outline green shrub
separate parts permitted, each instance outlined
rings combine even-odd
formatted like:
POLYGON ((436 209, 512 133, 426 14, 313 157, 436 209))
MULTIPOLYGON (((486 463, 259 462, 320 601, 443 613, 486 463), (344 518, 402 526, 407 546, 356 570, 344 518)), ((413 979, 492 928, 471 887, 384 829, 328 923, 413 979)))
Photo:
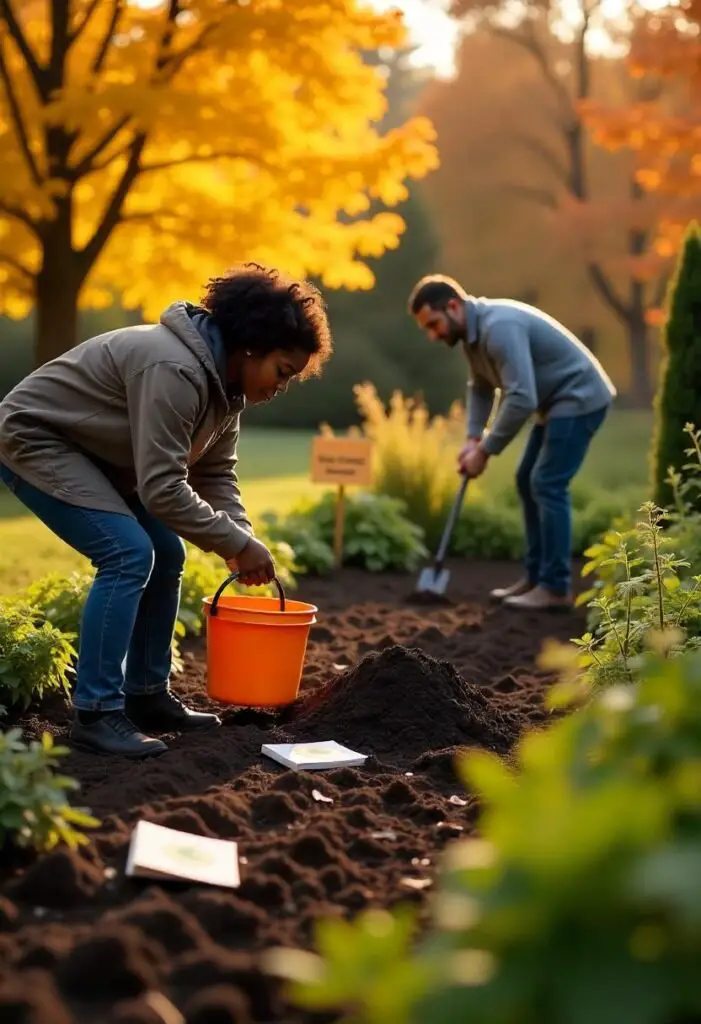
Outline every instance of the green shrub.
POLYGON ((82 613, 86 598, 93 581, 93 574, 86 572, 74 572, 68 576, 64 576, 59 573, 53 573, 41 578, 30 585, 22 596, 22 600, 33 607, 40 616, 62 632, 78 636, 80 632, 82 613))
POLYGON ((21 731, 16 729, 0 735, 0 851, 9 843, 41 852, 48 851, 62 841, 73 848, 88 841, 79 829, 97 827, 100 823, 83 810, 70 806, 67 799, 68 791, 78 789, 78 783, 72 779, 53 773, 57 762, 70 751, 66 748, 55 746, 51 736, 45 732, 41 740, 24 744, 21 739, 21 731))
POLYGON ((519 560, 524 554, 524 538, 521 514, 515 509, 480 501, 467 502, 463 508, 454 532, 451 547, 452 553, 466 558, 500 560, 519 560))
MULTIPOLYGON (((361 494, 347 498, 344 534, 344 564, 358 566, 372 572, 379 572, 387 570, 414 571, 428 553, 423 540, 423 531, 420 526, 410 521, 406 515, 406 507, 402 501, 383 495, 361 494)), ((332 544, 336 512, 335 496, 329 491, 323 497, 317 506, 314 517, 320 528, 322 539, 328 544, 332 544)))
MULTIPOLYGON (((588 604, 588 624, 591 632, 602 633, 607 602, 610 610, 628 620, 627 610, 623 615, 617 599, 630 585, 635 589, 631 602, 634 619, 641 608, 648 607, 651 599, 658 606, 657 583, 654 560, 655 548, 650 542, 651 516, 657 525, 657 548, 664 558, 674 562, 672 569, 677 581, 668 580, 665 586, 678 589, 677 598, 685 599, 685 595, 701 572, 701 515, 694 511, 693 500, 701 483, 701 433, 688 423, 684 431, 691 441, 684 454, 692 460, 684 464, 683 471, 672 470, 669 477, 673 500, 671 511, 664 511, 651 503, 642 507, 646 512, 645 521, 636 525, 634 520, 621 520, 584 551, 589 560, 583 570, 583 576, 593 576, 593 585, 579 596, 579 604, 588 604)), ((696 637, 701 631, 694 598, 684 606, 684 629, 689 636, 696 637)))
POLYGON ((277 513, 270 512, 262 516, 268 536, 278 542, 286 542, 294 552, 295 562, 305 572, 312 575, 321 576, 328 574, 334 568, 334 554, 331 544, 322 539, 320 527, 307 511, 299 511, 281 516, 277 513))
POLYGON ((624 535, 612 532, 587 552, 592 557, 582 572, 605 569, 609 575, 608 584, 582 596, 596 615, 595 628, 574 643, 580 648, 580 664, 593 684, 608 684, 633 681, 636 677, 645 640, 651 633, 674 629, 677 638, 668 651, 668 656, 676 655, 695 643, 701 629, 701 575, 683 578, 679 572, 689 564, 672 549, 674 538, 664 532, 662 526, 666 514, 650 502, 640 508, 644 518, 624 535))
MULTIPOLYGON (((667 508, 673 507, 674 499, 673 487, 669 478, 670 467, 681 469, 685 460, 684 428, 687 423, 701 424, 701 322, 699 297, 701 293, 701 235, 695 222, 689 226, 675 276, 669 288, 667 317, 663 332, 663 346, 664 356, 659 378, 659 387, 655 402, 656 419, 652 458, 653 464, 653 497, 658 505, 667 508)), ((691 503, 697 510, 701 510, 701 496, 697 490, 691 503)))
POLYGON ((46 691, 64 690, 68 694, 72 668, 76 654, 73 644, 74 635, 64 633, 47 621, 38 622, 35 609, 22 601, 0 601, 0 700, 7 706, 19 704, 27 708, 34 697, 42 698, 46 691))
MULTIPOLYGON (((701 658, 695 652, 670 662, 661 652, 647 655, 638 686, 603 691, 585 707, 520 741, 514 769, 487 752, 472 753, 458 762, 464 781, 483 800, 478 839, 461 840, 448 846, 430 908, 431 926, 419 940, 410 912, 367 912, 351 923, 334 919, 319 923, 316 945, 320 955, 284 950, 269 951, 264 962, 269 972, 293 981, 288 994, 297 1006, 340 1013, 349 1024, 525 1024, 669 1024, 695 1020, 701 1012, 701 905, 698 881, 701 862, 701 658)), ((556 649, 547 661, 565 668, 566 678, 575 674, 570 652, 556 649)))
MULTIPOLYGON (((361 493, 347 495, 344 529, 344 564, 358 566, 372 572, 388 570, 413 571, 427 554, 421 528, 407 519, 403 502, 384 495, 361 493)), ((332 548, 336 515, 336 494, 327 491, 317 503, 302 503, 284 518, 271 514, 266 517, 267 529, 276 537, 284 538, 292 546, 303 537, 305 542, 295 549, 295 556, 307 571, 322 573, 328 571, 333 563, 332 548)))
POLYGON ((576 556, 580 556, 605 533, 612 528, 622 528, 630 519, 630 513, 636 506, 612 497, 600 496, 595 498, 574 513, 573 522, 572 553, 576 556))

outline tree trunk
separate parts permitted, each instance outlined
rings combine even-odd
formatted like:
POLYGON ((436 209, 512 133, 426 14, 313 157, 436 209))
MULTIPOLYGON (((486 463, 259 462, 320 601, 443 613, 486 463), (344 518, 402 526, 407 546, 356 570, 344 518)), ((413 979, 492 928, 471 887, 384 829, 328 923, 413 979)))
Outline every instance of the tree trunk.
POLYGON ((647 408, 651 405, 653 393, 652 389, 650 367, 649 336, 649 329, 644 316, 643 310, 636 312, 627 325, 631 374, 630 379, 630 398, 633 405, 640 408, 647 408))
POLYGON ((77 343, 79 284, 74 283, 73 276, 66 267, 53 267, 46 264, 37 278, 36 297, 36 307, 37 323, 34 350, 34 365, 39 366, 62 354, 77 343))
POLYGON ((36 280, 36 306, 37 324, 34 348, 34 362, 39 366, 62 354, 76 344, 78 339, 78 306, 83 277, 78 265, 78 256, 72 248, 72 201, 70 195, 57 201, 57 216, 46 228, 42 239, 43 245, 42 266, 36 280))

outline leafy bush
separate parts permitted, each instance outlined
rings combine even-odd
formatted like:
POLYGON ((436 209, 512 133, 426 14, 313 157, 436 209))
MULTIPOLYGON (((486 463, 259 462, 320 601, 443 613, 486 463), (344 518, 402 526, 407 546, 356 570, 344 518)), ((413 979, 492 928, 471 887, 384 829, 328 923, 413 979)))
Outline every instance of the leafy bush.
MULTIPOLYGON (((664 358, 659 378, 659 389, 655 401, 656 422, 653 449, 653 473, 654 499, 658 505, 668 508, 673 507, 674 493, 669 477, 669 468, 673 466, 679 469, 683 461, 684 449, 683 429, 686 423, 701 423, 701 402, 698 385, 701 372, 699 297, 701 293, 701 235, 697 224, 690 224, 674 279, 669 288, 667 317, 663 332, 663 346, 664 358)), ((701 494, 697 491, 690 502, 696 510, 701 510, 701 494)))
POLYGON ((322 538, 320 527, 308 510, 295 511, 283 516, 272 512, 264 514, 262 518, 266 525, 267 535, 276 541, 287 543, 294 552, 295 562, 304 572, 314 575, 321 576, 328 574, 334 568, 334 554, 331 544, 322 538))
POLYGON ((616 497, 597 496, 592 497, 590 501, 582 507, 573 512, 573 522, 572 554, 579 557, 606 532, 610 529, 623 526, 630 518, 631 513, 636 508, 635 504, 620 500, 616 497))
MULTIPOLYGON (((347 495, 344 531, 344 565, 355 565, 373 572, 388 570, 413 571, 427 554, 421 528, 406 518, 403 502, 384 495, 362 493, 347 495)), ((336 495, 328 491, 317 503, 302 503, 285 518, 269 514, 266 518, 267 528, 271 535, 286 539, 293 547, 296 540, 295 556, 307 571, 319 573, 327 572, 334 565, 332 548, 336 514, 336 495), (304 538, 304 543, 299 545, 300 538, 304 538)))
POLYGON ((36 612, 29 603, 14 601, 0 601, 0 700, 8 706, 18 703, 27 708, 35 695, 41 699, 46 691, 63 690, 69 693, 69 683, 76 652, 73 645, 74 635, 64 633, 47 621, 37 622, 36 612))
POLYGON ((9 843, 41 852, 49 851, 61 841, 74 848, 89 841, 79 829, 97 827, 100 822, 83 810, 70 806, 67 799, 68 791, 77 789, 79 784, 72 779, 54 773, 55 764, 70 751, 66 748, 55 746, 50 735, 46 732, 40 741, 22 743, 20 730, 16 729, 0 735, 0 851, 9 843))
POLYGON ((701 575, 683 579, 679 571, 689 564, 670 550, 675 538, 664 534, 662 526, 666 514, 651 502, 641 507, 645 517, 625 535, 610 533, 601 544, 588 550, 593 559, 583 568, 585 574, 595 568, 605 568, 614 575, 608 587, 588 592, 589 608, 598 615, 596 629, 575 642, 580 650, 580 664, 594 683, 633 682, 646 637, 653 631, 661 632, 672 626, 677 632, 678 640, 667 652, 669 656, 680 653, 686 645, 694 644, 701 626, 701 575))
POLYGON ((623 630, 623 647, 629 634, 641 636, 652 623, 645 618, 654 606, 656 619, 673 617, 678 603, 684 620, 677 623, 692 640, 701 633, 701 626, 696 597, 696 582, 701 573, 701 516, 694 509, 692 500, 701 484, 701 433, 688 423, 684 430, 692 441, 685 454, 693 460, 684 464, 681 471, 671 470, 669 476, 673 496, 672 511, 665 511, 652 504, 642 506, 646 518, 640 523, 620 521, 618 529, 610 529, 584 552, 589 560, 583 570, 583 576, 593 576, 593 586, 580 595, 579 602, 588 604, 588 626, 597 635, 595 643, 613 626, 608 621, 611 616, 623 630))
POLYGON ((94 576, 87 572, 74 572, 68 576, 64 576, 59 573, 53 573, 41 578, 30 585, 22 596, 22 600, 33 607, 40 616, 62 632, 78 636, 80 632, 82 611, 94 576))
POLYGON ((464 411, 458 402, 453 404, 447 417, 436 416, 432 420, 426 407, 420 400, 406 398, 398 391, 393 394, 387 410, 372 384, 364 383, 354 388, 357 406, 363 419, 362 430, 374 443, 374 491, 401 500, 404 504, 408 518, 421 527, 428 543, 433 547, 440 536, 448 509, 454 498, 458 487, 455 458, 465 435, 464 411))
POLYGON ((454 532, 451 547, 453 553, 467 558, 513 560, 521 558, 524 552, 524 541, 522 520, 519 512, 514 509, 477 500, 469 502, 464 506, 454 532))
MULTIPOLYGON (((493 500, 479 499, 468 501, 464 507, 454 533, 451 550, 457 555, 470 558, 514 560, 523 557, 525 542, 520 502, 514 488, 493 500)), ((584 553, 621 514, 622 506, 616 499, 588 494, 588 500, 584 501, 584 493, 581 489, 573 514, 573 531, 572 554, 577 557, 584 553)))
MULTIPOLYGON (((353 922, 322 921, 316 935, 320 955, 275 949, 266 956, 268 971, 292 981, 289 996, 298 1006, 342 1012, 349 1024, 464 1024, 590 1024, 660 1024, 696 1020, 701 1012, 701 905, 698 882, 701 859, 701 657, 693 652, 670 662, 666 644, 647 656, 637 685, 609 689, 547 730, 530 733, 519 744, 515 770, 487 752, 471 753, 459 763, 465 783, 483 799, 479 836, 449 845, 431 907, 431 928, 418 942, 411 913, 366 912, 353 922)), ((570 650, 554 648, 545 663, 561 665, 564 681, 577 677, 570 650)))

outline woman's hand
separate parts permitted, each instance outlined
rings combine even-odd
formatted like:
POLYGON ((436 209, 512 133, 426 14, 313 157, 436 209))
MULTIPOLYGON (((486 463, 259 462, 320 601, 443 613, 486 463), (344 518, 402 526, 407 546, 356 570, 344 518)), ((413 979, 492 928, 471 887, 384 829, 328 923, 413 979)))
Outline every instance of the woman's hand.
POLYGON ((272 580, 275 575, 275 568, 274 561, 270 552, 261 541, 251 538, 236 558, 227 561, 227 565, 232 572, 239 572, 241 582, 248 586, 264 585, 272 580))

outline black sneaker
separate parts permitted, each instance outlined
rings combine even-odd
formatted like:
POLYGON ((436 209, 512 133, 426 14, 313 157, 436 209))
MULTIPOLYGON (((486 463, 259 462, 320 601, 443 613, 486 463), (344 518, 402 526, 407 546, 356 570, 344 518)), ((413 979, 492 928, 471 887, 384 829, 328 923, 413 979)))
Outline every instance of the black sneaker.
POLYGON ((104 713, 89 721, 81 721, 80 712, 76 715, 70 734, 70 739, 75 746, 95 753, 117 755, 128 758, 137 759, 160 755, 168 749, 165 743, 141 732, 122 710, 118 710, 104 713))
POLYGON ((188 708, 168 689, 155 694, 143 695, 127 695, 125 701, 125 710, 130 719, 146 732, 168 732, 211 728, 221 725, 221 719, 215 714, 194 711, 188 708))

